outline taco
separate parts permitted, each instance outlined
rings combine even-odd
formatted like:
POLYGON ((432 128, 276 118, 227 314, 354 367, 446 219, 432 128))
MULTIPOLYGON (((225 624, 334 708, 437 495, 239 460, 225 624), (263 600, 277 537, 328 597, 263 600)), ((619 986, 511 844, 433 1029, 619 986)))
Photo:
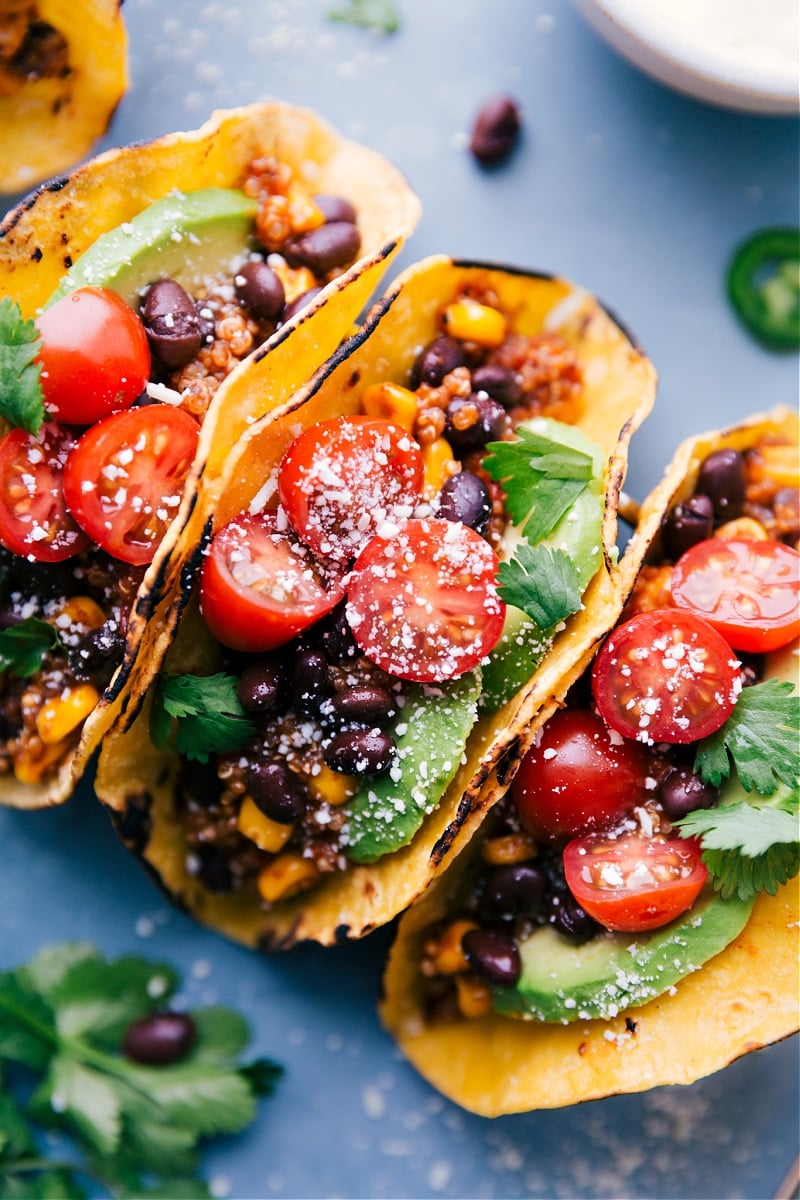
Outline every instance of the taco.
POLYGON ((647 358, 594 298, 562 279, 438 257, 409 268, 374 307, 363 326, 292 400, 247 433, 229 460, 213 514, 213 538, 204 560, 198 600, 189 605, 165 665, 136 720, 123 719, 104 744, 96 778, 96 793, 112 810, 118 830, 172 897, 200 920, 247 944, 278 950, 305 939, 326 944, 366 934, 405 908, 473 832, 487 805, 483 784, 511 738, 552 694, 564 666, 604 631, 608 606, 616 603, 616 511, 630 437, 653 403, 656 376, 647 358))
POLYGON ((23 201, 0 225, 0 337, 4 345, 0 461, 0 577, 2 610, 0 708, 0 801, 23 807, 60 803, 68 796, 87 759, 127 697, 129 677, 179 583, 190 527, 239 435, 301 385, 345 336, 418 216, 419 202, 395 169, 372 150, 344 140, 310 112, 274 102, 216 114, 203 128, 106 153, 23 201), (237 385, 237 371, 248 358, 255 387, 244 393, 237 385))
POLYGON ((127 37, 119 0, 77 0, 77 4, 57 0, 0 0, 0 191, 7 194, 23 191, 78 162, 107 130, 117 105, 128 87, 127 37))
POLYGON ((546 706, 525 733, 506 794, 463 855, 401 919, 385 972, 380 1014, 408 1061, 445 1096, 477 1114, 495 1116, 695 1080, 797 1030, 798 843, 797 839, 798 645, 798 474, 796 414, 778 410, 721 433, 694 438, 682 444, 662 483, 642 507, 640 524, 619 569, 630 595, 623 617, 595 657, 587 653, 561 680, 564 704, 546 706))

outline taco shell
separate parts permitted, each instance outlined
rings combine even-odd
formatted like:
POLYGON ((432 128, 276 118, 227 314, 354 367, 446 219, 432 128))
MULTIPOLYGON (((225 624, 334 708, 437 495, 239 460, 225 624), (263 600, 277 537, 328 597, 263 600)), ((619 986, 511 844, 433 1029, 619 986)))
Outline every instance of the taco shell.
MULTIPOLYGON (((439 310, 467 284, 490 284, 515 330, 530 335, 546 328, 560 333, 579 350, 586 382, 585 407, 577 425, 602 449, 606 463, 604 533, 605 561, 584 595, 584 609, 573 617, 532 679, 497 713, 478 722, 471 735, 465 761, 449 789, 408 846, 369 866, 355 866, 326 877, 313 891, 265 908, 254 893, 226 896, 210 894, 188 871, 176 787, 178 759, 153 748, 148 737, 148 697, 137 720, 123 719, 103 745, 96 782, 97 795, 111 809, 121 833, 169 895, 183 908, 229 937, 265 949, 284 949, 304 939, 329 944, 370 933, 408 906, 470 838, 501 789, 504 764, 516 754, 516 738, 544 704, 552 704, 561 694, 561 679, 570 664, 590 653, 621 607, 615 557, 617 508, 630 437, 653 405, 656 375, 649 361, 621 327, 594 298, 563 279, 437 257, 421 262, 401 275, 370 313, 362 330, 340 348, 306 388, 245 435, 228 462, 213 509, 215 529, 251 505, 298 431, 332 415, 357 412, 361 388, 388 379, 405 382, 419 348, 437 335, 439 310)), ((166 663, 169 674, 191 672, 208 652, 206 671, 213 669, 213 649, 201 650, 204 632, 191 604, 166 663)), ((244 389, 248 382, 242 373, 237 383, 244 389)))
POLYGON ((275 156, 314 190, 350 198, 357 211, 361 243, 360 257, 235 369, 217 389, 204 420, 194 466, 187 480, 180 508, 144 578, 131 613, 124 659, 105 694, 84 725, 80 743, 54 774, 37 784, 20 783, 11 776, 0 778, 0 802, 23 808, 57 804, 66 800, 103 736, 128 703, 135 666, 151 662, 155 630, 168 638, 175 624, 169 624, 187 555, 195 559, 218 479, 230 459, 232 448, 245 430, 302 386, 340 343, 371 298, 385 270, 418 220, 420 203, 399 172, 379 154, 341 136, 311 111, 276 102, 217 112, 199 129, 109 151, 76 168, 68 177, 43 186, 14 208, 0 225, 0 295, 17 299, 24 316, 31 317, 48 301, 66 271, 99 236, 129 221, 150 204, 172 193, 240 186, 248 164, 258 157, 275 156))
MULTIPOLYGON (((616 1094, 638 1092, 666 1084, 687 1084, 720 1069, 746 1053, 785 1038, 798 1030, 797 964, 800 881, 797 877, 772 896, 760 894, 744 931, 718 955, 662 995, 611 1020, 579 1020, 566 1025, 508 1018, 493 1012, 477 1019, 426 1019, 418 964, 425 932, 446 917, 458 895, 464 869, 477 853, 479 838, 401 919, 384 975, 380 1017, 408 1061, 440 1092, 466 1109, 488 1117, 543 1108, 555 1108, 616 1094)), ((626 587, 631 588, 646 553, 658 544, 658 531, 669 508, 691 494, 701 461, 717 448, 747 449, 767 436, 797 438, 797 414, 783 408, 725 431, 689 439, 680 446, 663 480, 642 506, 640 523, 619 568, 626 587)), ((529 745, 551 706, 546 706, 527 732, 520 752, 529 745)), ((577 679, 582 670, 569 671, 569 683, 577 679)))

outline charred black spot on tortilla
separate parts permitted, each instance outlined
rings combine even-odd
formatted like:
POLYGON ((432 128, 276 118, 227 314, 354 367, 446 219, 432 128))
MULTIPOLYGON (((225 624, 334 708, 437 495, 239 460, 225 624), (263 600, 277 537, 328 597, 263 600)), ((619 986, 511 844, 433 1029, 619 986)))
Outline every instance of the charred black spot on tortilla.
POLYGON ((626 1016, 625 1020, 626 1030, 632 1034, 636 1034, 638 1027, 638 1023, 634 1019, 629 1016, 626 1016))
POLYGON ((65 269, 69 270, 73 264, 73 260, 71 255, 65 255, 63 261, 65 269))
POLYGON ((109 810, 112 822, 117 833, 130 849, 139 854, 143 853, 149 841, 152 830, 152 821, 151 817, 152 797, 148 791, 126 797, 127 803, 123 813, 109 810))
POLYGON ((514 766, 519 756, 519 750, 520 740, 518 735, 505 747, 496 768, 498 781, 502 785, 506 783, 510 769, 514 766))
POLYGON ((352 372, 347 385, 351 389, 356 387, 360 381, 361 376, 360 371, 356 370, 352 372))
POLYGON ((67 245, 69 240, 68 236, 65 231, 61 231, 60 240, 62 245, 67 245))
POLYGON ((41 261, 43 257, 43 252, 40 247, 36 247, 31 254, 31 260, 37 262, 41 261))

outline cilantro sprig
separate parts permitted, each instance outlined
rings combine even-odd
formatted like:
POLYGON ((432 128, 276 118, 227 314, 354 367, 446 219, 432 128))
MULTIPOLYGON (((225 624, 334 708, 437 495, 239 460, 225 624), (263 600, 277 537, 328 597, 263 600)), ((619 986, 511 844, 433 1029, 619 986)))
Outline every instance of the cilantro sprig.
POLYGON ((44 399, 40 379, 41 365, 35 361, 42 341, 33 320, 23 318, 18 303, 8 296, 0 299, 0 416, 10 424, 33 434, 38 433, 45 419, 44 399))
POLYGON ((769 679, 742 691, 730 716, 718 731, 701 742, 696 754, 695 768, 705 781, 717 786, 730 776, 732 763, 744 790, 750 793, 754 789, 762 795, 771 795, 781 781, 789 786, 796 785, 798 769, 798 746, 800 742, 800 695, 793 693, 793 685, 785 680, 769 679))
POLYGON ((393 0, 347 0, 342 7, 331 9, 328 14, 330 20, 363 27, 377 33, 389 34, 397 31, 400 27, 400 18, 393 0))
POLYGON ((5 1062, 33 1074, 37 1082, 24 1108, 0 1075, 0 1195, 12 1197, 69 1197, 85 1195, 75 1173, 93 1176, 114 1196, 209 1196, 208 1188, 196 1175, 202 1141, 215 1135, 239 1132, 255 1118, 259 1096, 272 1092, 282 1070, 266 1058, 245 1065, 238 1061, 250 1038, 247 1024, 238 1013, 218 1006, 193 1011, 197 1043, 182 1061, 157 1068, 132 1062, 118 1052, 129 1022, 168 1005, 179 983, 178 975, 169 965, 128 956, 109 962, 88 944, 68 944, 44 949, 25 966, 0 973, 0 1073, 5 1062), (83 1154, 79 1160, 55 1164, 39 1156, 36 1126, 64 1131, 83 1154))
POLYGON ((255 726, 246 715, 238 698, 236 678, 224 673, 208 676, 181 675, 159 677, 150 714, 150 737, 156 748, 163 748, 174 738, 175 749, 189 759, 205 764, 213 753, 229 753, 242 747, 255 732, 255 726))
POLYGON ((581 592, 578 572, 571 558, 562 550, 543 545, 535 547, 522 543, 510 561, 500 564, 498 575, 499 589, 504 600, 525 612, 542 631, 549 631, 577 610, 581 603, 581 592))
POLYGON ((503 486, 507 512, 531 545, 538 544, 550 534, 588 486, 593 476, 593 460, 589 454, 552 439, 521 425, 513 441, 489 443, 489 453, 484 459, 482 465, 492 478, 503 486))
POLYGON ((58 632, 53 625, 34 617, 28 617, 0 632, 0 672, 8 671, 22 678, 28 678, 39 670, 45 656, 50 650, 64 649, 58 632))

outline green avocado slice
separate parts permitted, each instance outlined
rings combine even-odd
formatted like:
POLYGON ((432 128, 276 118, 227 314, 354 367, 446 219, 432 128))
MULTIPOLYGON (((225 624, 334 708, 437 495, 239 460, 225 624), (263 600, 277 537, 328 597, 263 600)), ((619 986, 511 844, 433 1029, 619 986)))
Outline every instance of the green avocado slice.
POLYGON ((461 764, 467 740, 476 720, 478 695, 480 691, 480 671, 476 669, 440 688, 430 685, 416 685, 411 689, 395 727, 398 756, 397 768, 364 785, 348 803, 348 819, 344 833, 346 856, 355 863, 370 863, 409 844, 427 814, 434 810, 461 764))
POLYGON ((207 275, 229 267, 249 246, 258 203, 237 189, 207 188, 185 194, 173 194, 151 204, 131 220, 103 235, 79 257, 63 278, 48 302, 48 307, 74 290, 86 286, 99 286, 115 291, 133 307, 137 307, 142 291, 156 279, 171 278, 180 283, 191 293, 207 275))
POLYGON ((493 1006, 501 1014, 532 1020, 563 1023, 598 1018, 608 1020, 627 1008, 643 1004, 673 987, 680 979, 723 950, 746 926, 754 901, 721 900, 709 890, 682 918, 648 934, 604 934, 581 946, 574 946, 549 926, 540 927, 521 945, 522 966, 522 975, 514 988, 493 988, 493 1006))

